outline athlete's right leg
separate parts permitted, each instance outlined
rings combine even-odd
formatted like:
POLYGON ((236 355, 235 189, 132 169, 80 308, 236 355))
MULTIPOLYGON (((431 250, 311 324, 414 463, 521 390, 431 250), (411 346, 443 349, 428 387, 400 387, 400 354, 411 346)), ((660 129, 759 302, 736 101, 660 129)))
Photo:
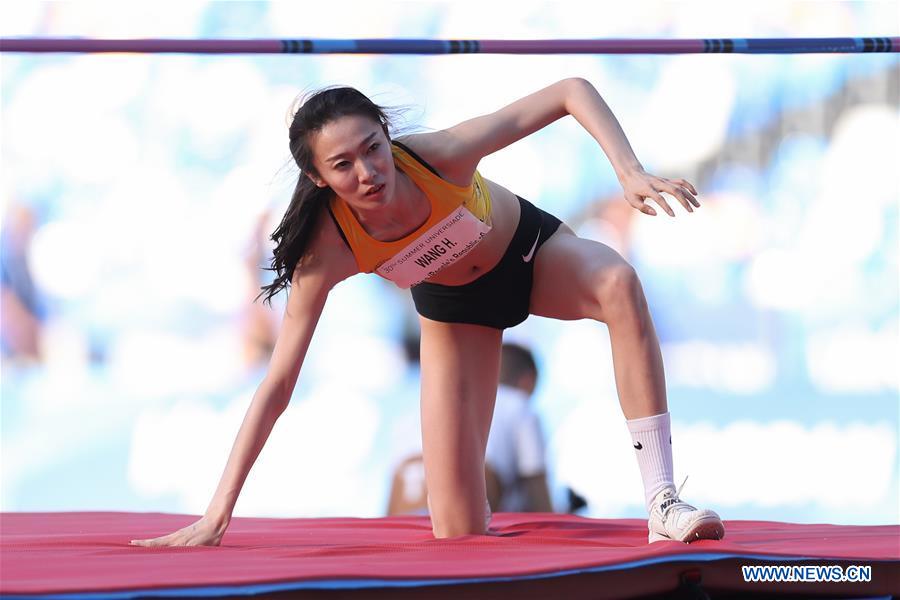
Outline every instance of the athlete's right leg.
POLYGON ((484 457, 497 388, 502 330, 476 325, 438 322, 421 317, 421 407, 423 455, 434 537, 441 538, 470 534, 485 534, 486 505, 484 457))
POLYGON ((698 539, 720 539, 724 534, 724 526, 718 514, 710 510, 700 510, 680 500, 674 484, 670 421, 667 403, 663 363, 658 339, 641 285, 633 268, 617 253, 603 244, 578 237, 567 227, 561 226, 539 250, 536 259, 530 309, 533 314, 565 320, 590 318, 607 323, 612 346, 613 365, 620 403, 634 446, 645 489, 645 503, 650 515, 648 540, 675 539, 688 542, 698 539))

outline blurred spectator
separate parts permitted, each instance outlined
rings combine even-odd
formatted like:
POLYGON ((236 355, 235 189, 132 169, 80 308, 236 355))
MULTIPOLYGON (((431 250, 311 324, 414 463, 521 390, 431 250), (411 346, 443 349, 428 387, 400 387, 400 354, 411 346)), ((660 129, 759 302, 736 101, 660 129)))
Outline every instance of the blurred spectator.
MULTIPOLYGON (((394 471, 392 477, 387 516, 412 515, 425 515, 429 514, 427 503, 427 492, 425 480, 424 462, 421 453, 410 456, 403 460, 394 471)), ((502 488, 499 478, 494 470, 487 463, 485 466, 486 494, 489 505, 494 508, 502 504, 502 488)))
MULTIPOLYGON (((487 446, 485 472, 487 498, 493 510, 505 512, 549 512, 553 510, 546 478, 545 445, 538 417, 529 404, 537 382, 537 369, 532 353, 522 346, 504 343, 501 353, 500 382, 487 446)), ((388 516, 407 514, 428 514, 424 466, 420 452, 412 452, 401 461, 393 472, 388 510, 388 516)))
POLYGON ((500 501, 494 509, 503 512, 549 512, 553 510, 546 478, 545 447, 544 438, 538 416, 529 402, 537 384, 538 372, 532 352, 520 345, 504 344, 501 351, 500 380, 486 452, 486 463, 496 472, 501 490, 500 501))
POLYGON ((26 362, 39 362, 41 358, 40 340, 41 324, 45 316, 45 308, 33 281, 28 264, 28 249, 35 230, 35 215, 28 206, 13 204, 8 211, 0 238, 0 292, 2 296, 0 303, 0 343, 3 358, 26 362))

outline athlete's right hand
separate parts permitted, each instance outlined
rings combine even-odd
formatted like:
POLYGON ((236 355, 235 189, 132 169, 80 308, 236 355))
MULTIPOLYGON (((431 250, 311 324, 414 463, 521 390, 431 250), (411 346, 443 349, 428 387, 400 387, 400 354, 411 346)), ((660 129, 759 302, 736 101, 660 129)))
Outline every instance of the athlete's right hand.
POLYGON ((204 516, 196 522, 173 533, 156 538, 140 540, 131 540, 129 545, 135 545, 152 547, 161 546, 218 546, 228 526, 228 522, 223 522, 204 516))

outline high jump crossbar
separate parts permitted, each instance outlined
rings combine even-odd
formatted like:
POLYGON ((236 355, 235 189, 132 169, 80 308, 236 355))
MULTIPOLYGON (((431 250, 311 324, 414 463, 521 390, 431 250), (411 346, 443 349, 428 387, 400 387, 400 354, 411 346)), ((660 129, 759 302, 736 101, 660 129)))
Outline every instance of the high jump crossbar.
POLYGON ((787 38, 649 39, 559 39, 537 40, 448 40, 424 39, 119 39, 0 37, 0 52, 35 53, 176 53, 199 54, 401 54, 426 55, 480 53, 485 54, 676 54, 709 53, 774 54, 900 52, 900 37, 787 38))

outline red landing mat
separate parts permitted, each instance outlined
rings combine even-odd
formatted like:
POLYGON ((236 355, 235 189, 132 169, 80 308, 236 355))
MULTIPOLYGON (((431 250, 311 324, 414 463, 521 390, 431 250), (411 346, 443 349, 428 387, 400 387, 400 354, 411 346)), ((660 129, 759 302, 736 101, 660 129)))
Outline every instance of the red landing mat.
POLYGON ((149 548, 129 545, 130 539, 144 539, 166 534, 197 521, 195 516, 156 513, 70 512, 62 513, 0 513, 0 594, 8 598, 119 598, 166 597, 437 598, 442 597, 547 598, 637 597, 688 588, 709 593, 739 592, 745 594, 812 594, 818 597, 872 597, 900 593, 900 525, 853 526, 726 520, 726 537, 719 541, 648 543, 645 519, 600 520, 569 515, 508 513, 494 515, 491 536, 466 536, 444 540, 433 539, 428 517, 296 519, 234 518, 219 547, 149 548), (827 566, 847 574, 851 566, 871 566, 870 581, 745 582, 742 565, 798 566, 827 566))

